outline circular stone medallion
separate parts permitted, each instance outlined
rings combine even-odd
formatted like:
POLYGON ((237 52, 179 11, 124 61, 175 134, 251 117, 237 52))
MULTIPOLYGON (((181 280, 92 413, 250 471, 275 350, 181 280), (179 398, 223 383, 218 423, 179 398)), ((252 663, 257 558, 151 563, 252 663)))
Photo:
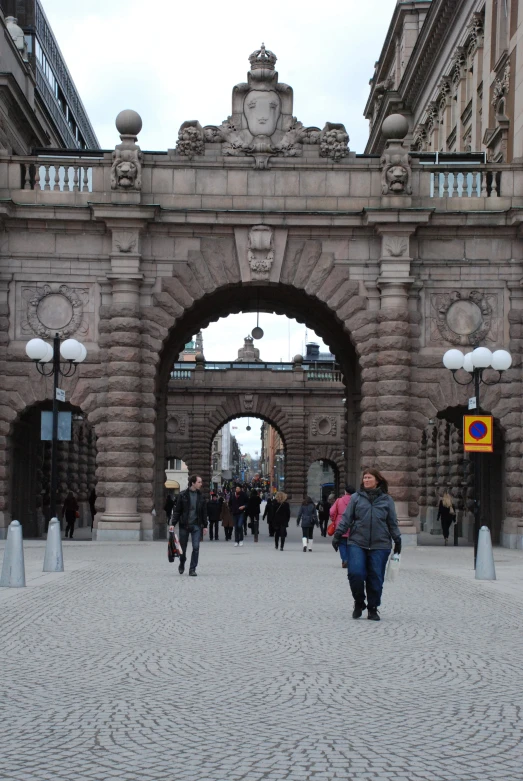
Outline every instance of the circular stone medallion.
POLYGON ((483 317, 480 307, 472 301, 468 300, 458 300, 451 305, 446 315, 447 326, 455 333, 461 335, 470 335, 479 329, 483 323, 483 317))
POLYGON ((322 418, 318 423, 318 431, 319 431, 321 435, 326 435, 330 433, 332 426, 331 427, 331 422, 326 418, 322 418))
POLYGON ((69 324, 73 316, 73 307, 71 303, 65 296, 58 294, 50 294, 41 299, 38 305, 36 314, 38 319, 43 326, 51 330, 58 330, 66 328, 69 324))

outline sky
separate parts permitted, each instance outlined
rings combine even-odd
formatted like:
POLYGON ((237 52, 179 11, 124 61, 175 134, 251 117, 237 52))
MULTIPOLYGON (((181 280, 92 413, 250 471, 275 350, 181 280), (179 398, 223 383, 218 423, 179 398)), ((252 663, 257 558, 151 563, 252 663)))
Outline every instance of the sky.
MULTIPOLYGON (((120 141, 113 122, 120 109, 134 108, 142 117, 143 127, 137 142, 144 151, 174 149, 179 127, 183 121, 197 119, 202 125, 219 124, 230 115, 232 86, 247 80, 248 56, 263 43, 276 54, 280 82, 289 84, 294 90, 294 115, 305 125, 323 127, 326 121, 346 124, 350 149, 363 154, 368 134, 368 124, 363 115, 371 79, 397 0, 332 0, 324 7, 315 0, 281 0, 277 3, 219 3, 203 0, 197 3, 159 0, 148 5, 141 0, 41 0, 50 23, 102 148, 111 149, 120 141)), ((267 334, 258 344, 263 361, 285 361, 304 350, 305 326, 290 320, 286 318, 261 313, 260 324, 267 334)), ((234 360, 244 338, 256 323, 256 314, 238 314, 210 325, 204 332, 204 349, 207 360, 234 360)), ((252 432, 244 431, 248 421, 240 420, 233 431, 248 453, 259 449, 259 421, 251 421, 252 432)), ((310 330, 308 339, 322 343, 310 330)))
POLYGON ((294 115, 306 125, 323 127, 326 121, 344 123, 351 140, 350 149, 363 153, 368 133, 368 124, 362 115, 369 91, 370 82, 397 0, 332 0, 324 7, 315 0, 280 0, 276 3, 219 3, 202 0, 197 3, 160 0, 145 5, 142 0, 42 0, 43 6, 103 149, 113 148, 119 141, 113 121, 121 109, 132 108, 142 115, 143 129, 138 139, 142 150, 164 150, 175 147, 179 127, 184 120, 198 119, 202 125, 221 123, 231 112, 231 87, 245 81, 249 67, 248 56, 263 43, 278 56, 279 80, 294 88, 294 115))

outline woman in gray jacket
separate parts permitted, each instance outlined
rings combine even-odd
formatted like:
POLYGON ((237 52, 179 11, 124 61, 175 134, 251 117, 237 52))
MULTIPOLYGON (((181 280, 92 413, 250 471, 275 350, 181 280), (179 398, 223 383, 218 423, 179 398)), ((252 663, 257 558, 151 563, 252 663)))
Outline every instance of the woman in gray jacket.
POLYGON ((302 526, 302 536, 303 552, 306 552, 308 547, 309 551, 312 551, 313 535, 314 526, 318 524, 318 514, 314 503, 310 497, 306 496, 303 501, 298 513, 297 520, 297 526, 302 526))
POLYGON ((388 492, 387 480, 376 469, 364 468, 361 488, 353 495, 335 532, 332 544, 337 552, 343 534, 349 530, 347 571, 354 602, 353 619, 360 618, 368 603, 368 620, 380 621, 378 609, 380 604, 387 561, 394 541, 394 553, 401 553, 401 538, 394 503, 388 492))

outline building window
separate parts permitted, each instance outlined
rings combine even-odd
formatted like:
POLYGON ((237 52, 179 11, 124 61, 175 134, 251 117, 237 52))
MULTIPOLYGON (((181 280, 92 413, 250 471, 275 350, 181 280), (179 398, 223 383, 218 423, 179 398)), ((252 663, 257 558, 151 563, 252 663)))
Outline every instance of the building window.
POLYGON ((182 463, 181 459, 168 459, 167 464, 167 469, 169 470, 176 471, 180 471, 182 467, 182 463))

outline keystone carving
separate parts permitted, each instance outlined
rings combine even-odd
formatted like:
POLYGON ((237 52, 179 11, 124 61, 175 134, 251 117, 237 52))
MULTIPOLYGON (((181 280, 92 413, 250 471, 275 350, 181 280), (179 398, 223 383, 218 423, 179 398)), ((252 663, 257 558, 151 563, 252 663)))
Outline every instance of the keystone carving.
POLYGON ((248 260, 251 270, 253 279, 268 279, 270 275, 271 270, 274 259, 273 236, 272 230, 269 226, 263 225, 257 225, 252 228, 249 234, 248 243, 248 260))
POLYGON ((86 333, 88 328, 84 322, 84 305, 89 297, 86 290, 73 288, 63 284, 56 289, 49 285, 44 285, 40 287, 22 287, 22 300, 26 302, 25 318, 21 324, 22 332, 34 334, 43 338, 51 338, 57 333, 62 337, 68 337, 77 332, 86 333))
POLYGON ((248 411, 252 410, 254 406, 254 395, 250 393, 246 393, 243 398, 243 405, 245 410, 248 411))

